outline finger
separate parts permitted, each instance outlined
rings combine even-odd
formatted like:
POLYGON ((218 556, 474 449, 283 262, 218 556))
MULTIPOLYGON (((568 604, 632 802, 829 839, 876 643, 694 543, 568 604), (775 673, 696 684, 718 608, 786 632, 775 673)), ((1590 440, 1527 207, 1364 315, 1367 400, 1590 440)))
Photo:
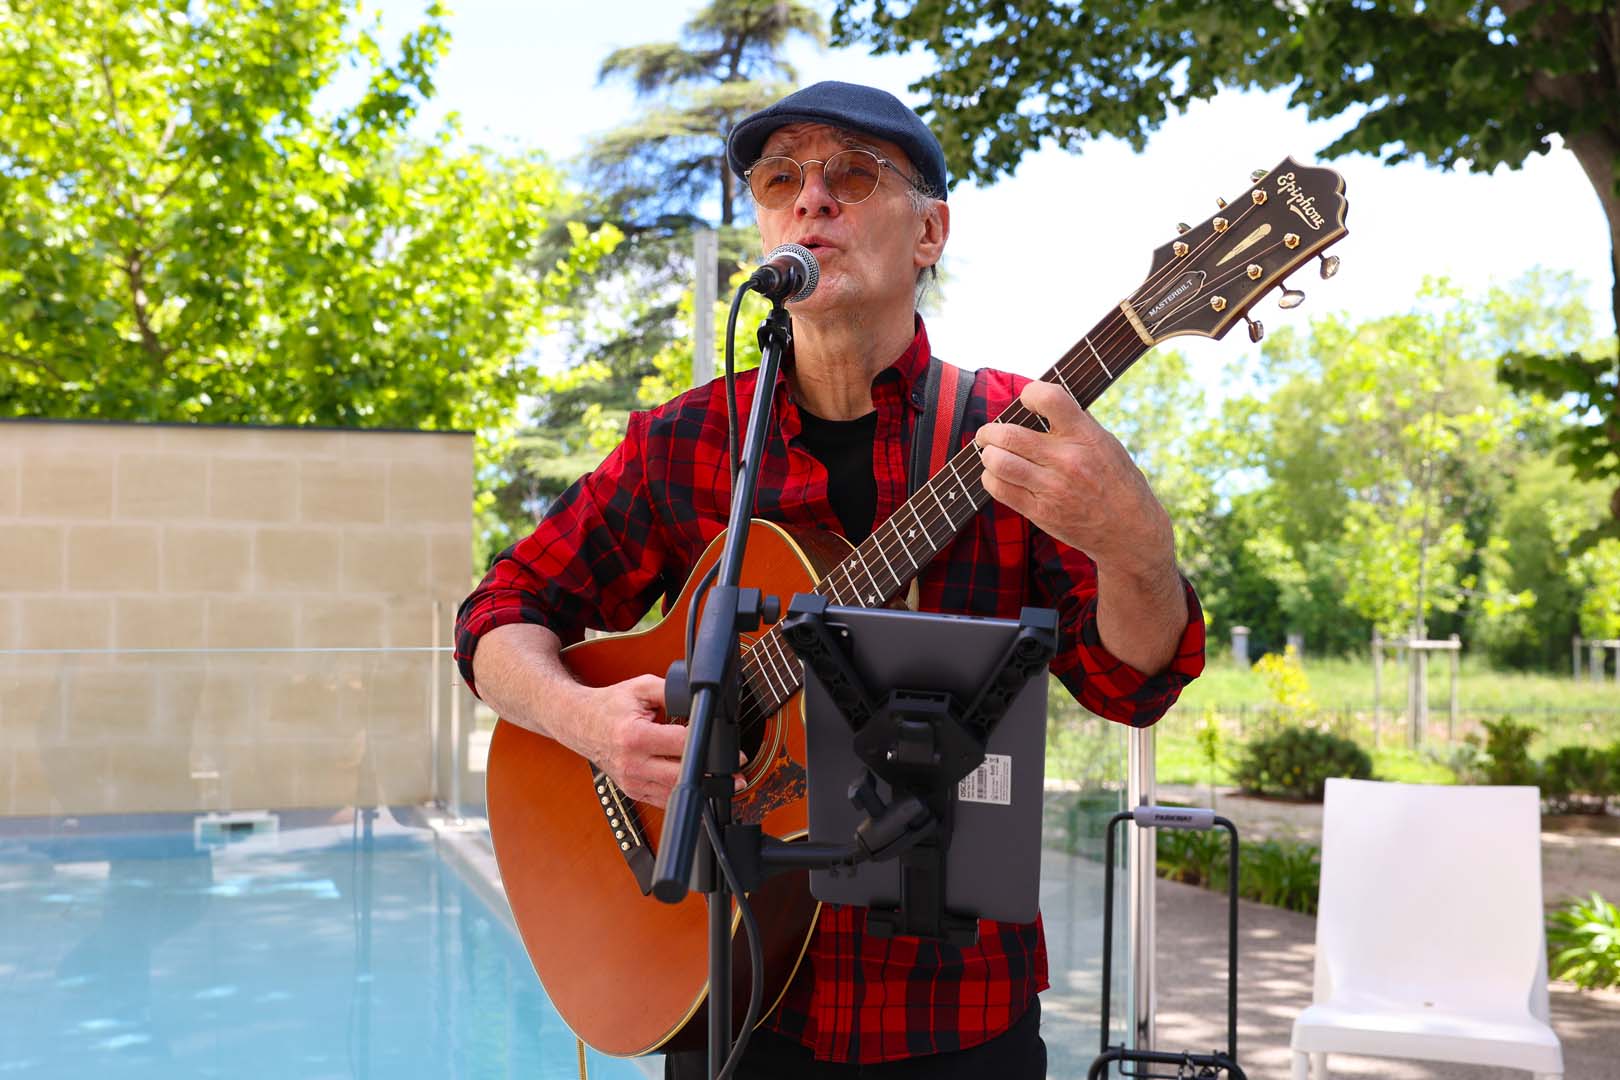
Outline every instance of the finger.
POLYGON ((975 435, 975 442, 981 449, 994 446, 1036 464, 1051 464, 1054 449, 1052 439, 1044 432, 1029 429, 1020 425, 1003 423, 992 423, 982 426, 975 435))
POLYGON ((987 492, 999 503, 1006 506, 1022 516, 1034 520, 1031 513, 1038 508, 1038 500, 1030 490, 1008 480, 987 468, 982 481, 987 492))
POLYGON ((662 708, 665 694, 664 679, 654 675, 643 675, 627 681, 624 685, 638 700, 662 708))
POLYGON ((1045 419, 1049 430, 1056 434, 1087 434, 1093 432, 1098 426, 1095 421, 1071 394, 1058 384, 1041 381, 1032 381, 1026 385, 1020 394, 1020 403, 1045 419))
POLYGON ((646 758, 634 767, 635 783, 639 790, 654 792, 667 799, 671 791, 677 786, 681 773, 681 759, 673 758, 646 758))
POLYGON ((679 758, 684 750, 688 728, 681 725, 642 722, 633 727, 626 740, 627 747, 633 752, 650 757, 679 758))
POLYGON ((1047 486, 1042 482, 1047 472, 1045 466, 995 445, 982 447, 980 453, 986 477, 1033 493, 1047 486))

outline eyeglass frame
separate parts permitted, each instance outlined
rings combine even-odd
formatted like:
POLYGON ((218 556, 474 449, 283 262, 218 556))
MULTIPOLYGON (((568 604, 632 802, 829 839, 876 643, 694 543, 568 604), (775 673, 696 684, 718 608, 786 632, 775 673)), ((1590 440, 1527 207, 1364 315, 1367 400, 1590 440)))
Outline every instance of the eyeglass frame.
MULTIPOLYGON (((790 206, 802 192, 806 177, 805 166, 816 163, 823 167, 825 187, 825 168, 828 161, 847 153, 860 153, 868 155, 882 167, 888 168, 903 179, 920 194, 929 197, 929 193, 926 189, 891 160, 864 147, 846 147, 823 159, 807 159, 801 161, 786 154, 772 154, 761 157, 741 174, 749 189, 750 196, 756 205, 767 209, 754 192, 750 180, 752 174, 761 162, 777 158, 792 161, 799 170, 800 178, 798 187, 780 209, 790 206)), ((858 205, 870 199, 877 191, 878 183, 874 183, 872 191, 858 200, 848 201, 841 199, 828 188, 828 196, 841 205, 858 205)))

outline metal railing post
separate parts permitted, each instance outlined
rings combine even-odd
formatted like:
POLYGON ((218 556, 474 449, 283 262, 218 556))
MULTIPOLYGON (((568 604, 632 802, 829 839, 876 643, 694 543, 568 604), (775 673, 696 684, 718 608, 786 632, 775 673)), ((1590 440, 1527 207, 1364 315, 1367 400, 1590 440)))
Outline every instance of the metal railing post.
MULTIPOLYGON (((1131 963, 1129 970, 1129 993, 1131 1022, 1130 1043, 1131 1049, 1152 1050, 1155 1044, 1155 951, 1156 829, 1136 827, 1128 829, 1128 928, 1131 963)), ((1156 803, 1155 735, 1152 727, 1130 730, 1128 738, 1127 767, 1127 802, 1130 807, 1156 803)))
POLYGON ((432 651, 431 655, 429 728, 430 798, 433 804, 442 808, 440 781, 440 746, 442 682, 441 671, 444 661, 441 651, 441 627, 442 607, 440 601, 434 600, 432 607, 432 651))
POLYGON ((450 796, 451 802, 448 810, 453 820, 460 821, 462 817, 461 790, 462 778, 462 745, 461 716, 462 682, 457 671, 451 678, 450 727, 451 753, 450 796))

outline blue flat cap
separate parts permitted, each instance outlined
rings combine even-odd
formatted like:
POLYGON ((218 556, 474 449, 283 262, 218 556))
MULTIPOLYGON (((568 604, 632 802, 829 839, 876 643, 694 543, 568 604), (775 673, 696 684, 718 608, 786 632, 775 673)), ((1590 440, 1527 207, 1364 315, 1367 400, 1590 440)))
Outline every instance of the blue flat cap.
POLYGON ((777 128, 800 123, 817 123, 876 136, 898 145, 908 156, 924 184, 943 199, 948 191, 944 154, 936 137, 916 113, 891 94, 876 88, 836 81, 823 81, 795 92, 742 120, 729 135, 726 154, 731 169, 739 177, 759 159, 764 142, 777 128))

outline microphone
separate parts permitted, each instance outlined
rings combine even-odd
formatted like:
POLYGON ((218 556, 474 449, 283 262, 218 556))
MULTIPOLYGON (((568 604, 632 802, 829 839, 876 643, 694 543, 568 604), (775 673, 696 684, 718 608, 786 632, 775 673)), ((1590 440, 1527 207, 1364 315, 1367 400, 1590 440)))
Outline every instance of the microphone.
POLYGON ((774 301, 793 302, 803 300, 812 294, 819 282, 819 264, 813 253, 801 245, 789 243, 775 248, 749 279, 747 287, 774 301))

